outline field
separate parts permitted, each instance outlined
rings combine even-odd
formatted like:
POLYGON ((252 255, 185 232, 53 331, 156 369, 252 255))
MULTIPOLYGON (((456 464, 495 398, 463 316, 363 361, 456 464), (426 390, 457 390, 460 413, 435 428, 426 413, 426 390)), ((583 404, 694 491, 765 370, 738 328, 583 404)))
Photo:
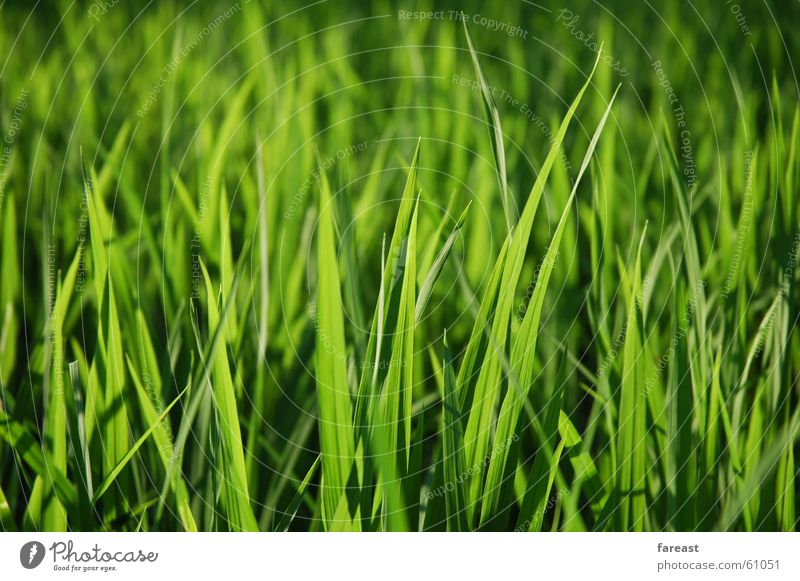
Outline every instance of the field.
POLYGON ((129 3, 0 3, 0 498, 0 531, 794 531, 798 524, 800 408, 800 87, 798 79, 800 3, 776 0, 652 5, 617 1, 479 3, 378 1, 129 3))

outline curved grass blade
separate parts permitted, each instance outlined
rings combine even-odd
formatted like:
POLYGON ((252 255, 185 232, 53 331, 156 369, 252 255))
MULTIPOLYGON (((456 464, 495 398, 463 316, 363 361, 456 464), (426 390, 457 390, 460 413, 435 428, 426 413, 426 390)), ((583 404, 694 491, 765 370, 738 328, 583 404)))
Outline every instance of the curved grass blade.
POLYGON ((418 323, 421 319, 434 288, 436 282, 459 234, 465 222, 471 203, 471 201, 461 214, 448 237, 433 262, 420 288, 416 303, 415 314, 415 319, 418 323))
POLYGON ((500 190, 500 195, 507 227, 507 232, 509 236, 517 222, 518 217, 516 205, 511 198, 507 181, 507 175, 504 145, 504 137, 498 109, 494 101, 492 90, 488 84, 481 68, 467 24, 467 20, 462 12, 461 16, 468 46, 478 82, 480 87, 485 117, 491 139, 497 177, 500 190))
POLYGON ((137 452, 141 446, 161 425, 174 405, 179 401, 189 388, 188 384, 169 405, 168 405, 150 426, 134 444, 100 484, 94 494, 93 501, 96 502, 105 494, 121 472, 137 452))

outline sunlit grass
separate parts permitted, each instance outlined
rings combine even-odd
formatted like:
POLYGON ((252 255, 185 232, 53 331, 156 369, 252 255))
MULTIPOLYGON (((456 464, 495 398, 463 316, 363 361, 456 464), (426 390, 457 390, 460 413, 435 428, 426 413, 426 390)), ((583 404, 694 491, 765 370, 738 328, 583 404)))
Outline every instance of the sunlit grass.
MULTIPOLYGON (((800 108, 786 78, 787 62, 762 49, 776 79, 767 88, 742 73, 734 93, 723 65, 707 58, 701 87, 692 83, 670 40, 645 36, 650 20, 636 12, 629 17, 659 62, 660 72, 604 17, 588 8, 579 26, 602 31, 596 55, 551 15, 546 26, 526 8, 512 8, 504 18, 541 32, 564 53, 488 31, 464 18, 432 23, 381 18, 357 23, 358 7, 304 9, 282 21, 255 3, 197 7, 180 16, 166 2, 136 18, 120 5, 88 18, 85 10, 64 8, 56 22, 42 15, 14 41, 24 8, 2 8, 0 47, 10 58, 0 77, 0 121, 8 146, 0 168, 0 524, 3 530, 452 530, 794 530, 797 525, 798 378, 800 371, 798 256, 800 249, 800 108), (633 74, 624 78, 602 58, 611 53, 633 74)), ((701 26, 666 8, 690 54, 705 55, 701 26)), ((716 40, 733 52, 740 39, 725 32, 716 40)), ((745 55, 725 63, 749 71, 745 55)), ((372 16, 392 13, 389 4, 373 8, 372 16)))

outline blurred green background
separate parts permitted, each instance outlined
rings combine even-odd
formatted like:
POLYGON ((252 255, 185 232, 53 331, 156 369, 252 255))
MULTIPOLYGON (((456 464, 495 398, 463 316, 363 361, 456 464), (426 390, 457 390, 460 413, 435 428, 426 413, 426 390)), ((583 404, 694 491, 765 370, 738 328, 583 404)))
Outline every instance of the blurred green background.
MULTIPOLYGON (((421 453, 414 528, 445 528, 444 521, 425 522, 426 502, 441 451, 442 330, 458 362, 469 339, 479 304, 507 231, 480 90, 459 15, 466 19, 502 122, 509 191, 520 214, 566 110, 590 72, 602 40, 602 58, 546 186, 515 295, 513 311, 520 320, 592 133, 618 84, 620 91, 568 221, 543 308, 530 410, 545 410, 557 382, 565 385, 562 409, 583 439, 555 466, 557 510, 547 511, 544 527, 572 530, 629 528, 606 517, 615 492, 617 413, 629 279, 643 238, 644 357, 658 366, 700 282, 706 286, 699 317, 689 317, 686 362, 668 358, 647 398, 647 518, 637 526, 649 529, 791 529, 796 525, 795 413, 800 356, 797 332, 798 151, 798 1, 637 4, 629 2, 353 2, 97 2, 5 2, 0 9, 1 242, 0 380, 4 426, 0 446, 0 511, 4 528, 136 529, 233 528, 221 518, 215 408, 201 397, 190 421, 182 399, 124 468, 103 503, 81 493, 92 476, 96 487, 184 387, 202 376, 203 340, 213 343, 200 260, 227 297, 236 269, 242 273, 231 304, 228 350, 250 500, 260 529, 276 528, 294 505, 293 529, 322 529, 319 474, 309 473, 318 452, 314 356, 320 163, 334 193, 350 387, 356 386, 381 283, 383 238, 390 239, 413 152, 420 141, 418 264, 429 265, 468 202, 471 208, 416 332, 413 399, 421 453), (185 506, 159 455, 180 439, 185 506), (58 281, 75 264, 75 291, 58 303, 58 281), (670 385, 680 386, 686 371, 690 399, 673 408, 670 385), (76 395, 53 385, 83 385, 86 413, 74 412, 76 395), (84 195, 87 182, 102 207, 92 219, 84 195), (54 484, 46 466, 55 463, 67 481, 54 484), (54 516, 70 497, 77 515, 54 516), (77 260, 78 246, 91 240, 93 254, 77 260), (109 312, 109 280, 113 280, 117 316, 109 312), (311 474, 308 493, 297 493, 305 474, 311 474)), ((542 443, 532 426, 525 426, 512 477, 513 514, 530 483, 527 473, 542 443)))

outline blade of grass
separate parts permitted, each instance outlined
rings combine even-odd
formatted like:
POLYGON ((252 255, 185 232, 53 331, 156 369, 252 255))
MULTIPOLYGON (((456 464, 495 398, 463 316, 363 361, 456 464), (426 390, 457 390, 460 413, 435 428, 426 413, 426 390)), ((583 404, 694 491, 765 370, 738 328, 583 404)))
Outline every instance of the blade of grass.
POLYGON ((506 159, 504 145, 504 137, 498 109, 494 101, 492 88, 488 84, 481 68, 467 24, 467 18, 461 12, 461 19, 463 23, 464 31, 472 61, 481 91, 484 113, 492 144, 492 149, 494 157, 496 174, 500 190, 500 197, 505 217, 508 235, 510 235, 517 222, 518 214, 515 202, 510 194, 507 180, 506 159))
POLYGON ((568 110, 551 145, 550 150, 535 181, 510 245, 504 269, 489 341, 486 361, 481 367, 465 432, 465 451, 467 466, 476 466, 477 472, 469 483, 470 492, 468 506, 477 506, 483 486, 484 465, 488 450, 495 406, 504 382, 503 369, 509 325, 515 290, 520 276, 536 212, 543 193, 546 180, 554 163, 570 122, 590 82, 599 60, 596 60, 592 71, 568 110))
POLYGON ((510 441, 516 434, 517 425, 524 401, 528 396, 533 376, 534 360, 541 314, 550 277, 558 257, 561 241, 581 179, 591 160, 616 96, 616 90, 605 110, 589 144, 576 179, 540 268, 536 284, 518 333, 512 347, 511 361, 512 371, 511 385, 504 398, 497 422, 494 448, 491 458, 483 498, 481 522, 486 523, 490 518, 494 518, 500 509, 499 503, 502 488, 511 484, 516 464, 516 458, 512 457, 509 462, 510 441))
POLYGON ((353 473, 355 458, 355 449, 350 390, 347 379, 343 313, 338 267, 332 197, 327 179, 323 170, 320 182, 319 230, 317 243, 318 265, 318 285, 315 327, 316 331, 316 378, 323 480, 323 512, 326 516, 326 529, 331 530, 345 530, 355 526, 352 522, 341 522, 336 518, 343 515, 338 509, 342 501, 346 502, 347 488, 353 473))

